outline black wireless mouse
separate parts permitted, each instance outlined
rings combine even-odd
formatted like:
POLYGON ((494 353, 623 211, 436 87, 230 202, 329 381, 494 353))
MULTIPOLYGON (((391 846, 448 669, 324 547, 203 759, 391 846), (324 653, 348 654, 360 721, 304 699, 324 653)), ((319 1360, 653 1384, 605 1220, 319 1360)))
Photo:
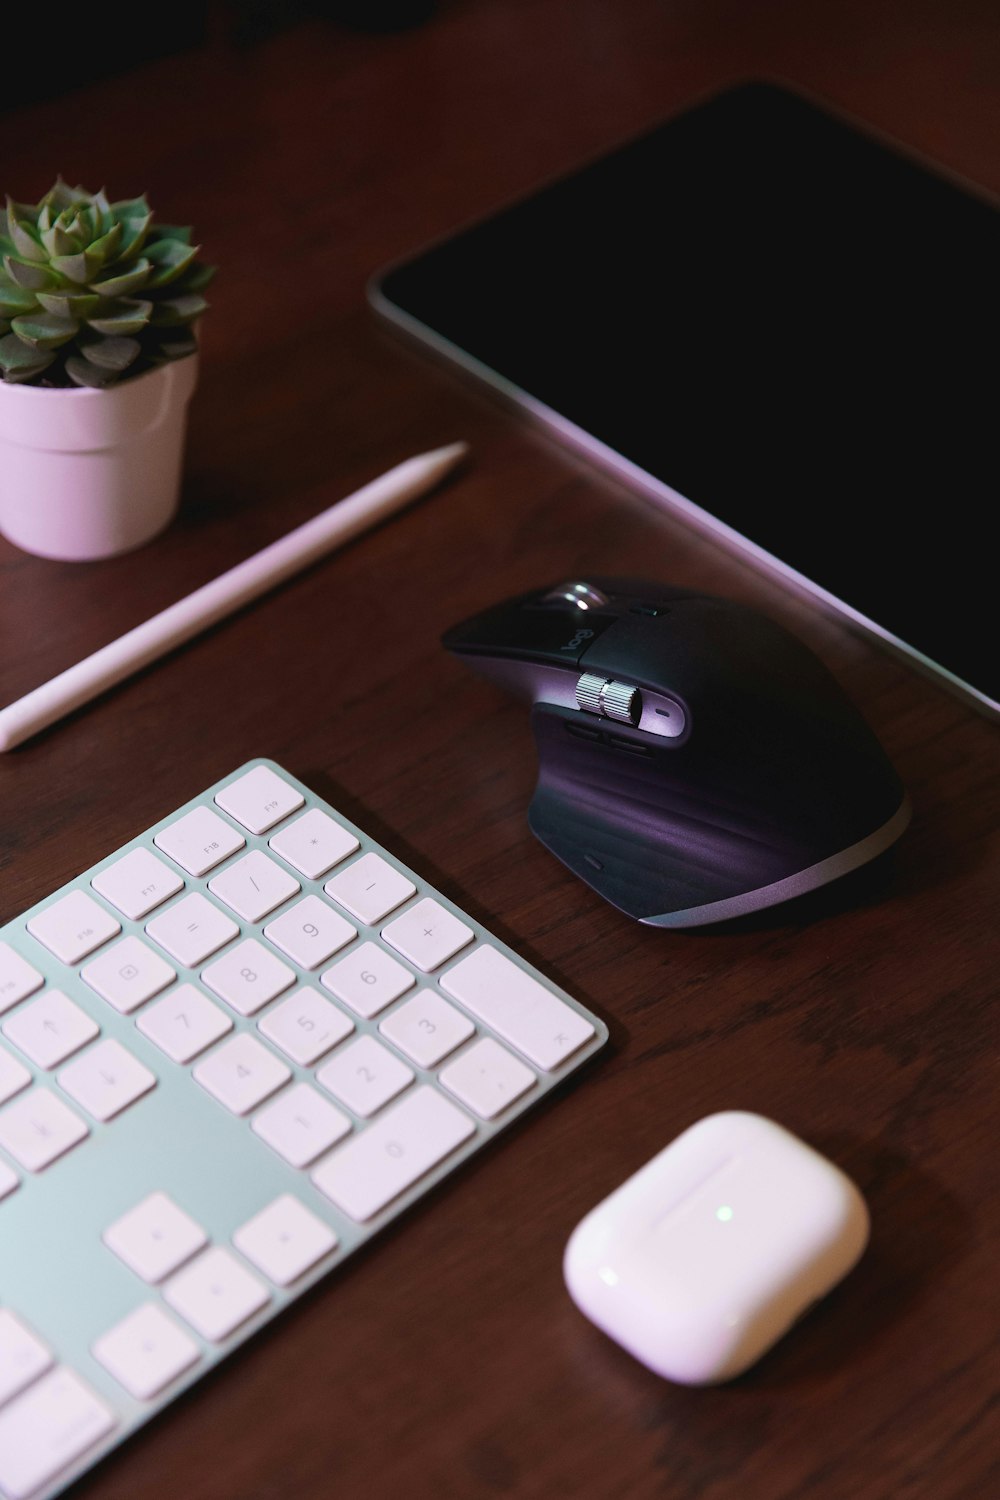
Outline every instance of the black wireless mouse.
POLYGON ((872 731, 821 661, 803 643, 760 613, 734 602, 644 580, 599 577, 548 587, 508 600, 450 629, 442 643, 484 676, 532 699, 531 719, 539 756, 539 779, 528 817, 533 833, 575 874, 622 911, 649 925, 688 928, 747 914, 813 890, 872 859, 898 838, 909 821, 911 806, 898 777, 872 731))

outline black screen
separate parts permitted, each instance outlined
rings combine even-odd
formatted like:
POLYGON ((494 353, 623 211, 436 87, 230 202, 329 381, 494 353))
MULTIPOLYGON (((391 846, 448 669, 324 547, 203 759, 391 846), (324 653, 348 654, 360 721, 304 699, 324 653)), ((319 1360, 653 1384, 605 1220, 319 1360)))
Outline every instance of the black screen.
POLYGON ((379 287, 385 302, 545 405, 988 697, 1000 700, 991 536, 997 494, 1000 214, 991 203, 778 87, 751 83, 707 102, 552 186, 384 274, 379 287))

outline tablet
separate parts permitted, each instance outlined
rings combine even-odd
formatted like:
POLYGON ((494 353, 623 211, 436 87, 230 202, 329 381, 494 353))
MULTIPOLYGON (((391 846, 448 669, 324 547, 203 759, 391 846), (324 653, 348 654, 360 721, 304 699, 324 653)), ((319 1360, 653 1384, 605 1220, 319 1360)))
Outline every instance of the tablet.
MULTIPOLYGON (((569 441, 689 519, 876 635, 989 714, 1000 718, 1000 683, 993 532, 997 498, 1000 320, 1000 209, 984 194, 777 84, 749 83, 712 98, 568 176, 377 275, 369 290, 374 307, 391 322, 476 375, 569 441)), ((653 572, 671 575, 667 553, 653 572)))

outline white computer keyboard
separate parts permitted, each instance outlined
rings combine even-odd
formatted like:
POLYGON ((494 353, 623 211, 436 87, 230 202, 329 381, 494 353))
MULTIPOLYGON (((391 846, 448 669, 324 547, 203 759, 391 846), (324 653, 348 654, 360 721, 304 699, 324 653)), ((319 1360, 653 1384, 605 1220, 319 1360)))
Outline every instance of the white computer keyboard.
POLYGON ((263 759, 244 766, 0 930, 0 1494, 8 1500, 55 1495, 593 1054, 608 1038, 604 1024, 283 769, 263 759))

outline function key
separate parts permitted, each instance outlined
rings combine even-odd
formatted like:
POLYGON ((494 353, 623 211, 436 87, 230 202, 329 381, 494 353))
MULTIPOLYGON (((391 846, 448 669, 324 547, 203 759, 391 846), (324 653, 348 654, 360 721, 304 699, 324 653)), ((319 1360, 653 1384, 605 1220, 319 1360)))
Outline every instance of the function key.
POLYGON ((292 866, 309 879, 318 879, 360 847, 358 838, 324 812, 314 808, 270 838, 269 846, 292 866))
POLYGON ((154 835, 154 843, 190 874, 200 876, 245 845, 245 839, 219 816, 206 807, 197 807, 154 835))
POLYGON ((27 930, 46 948, 66 964, 74 964, 121 931, 120 923, 83 891, 72 891, 28 920, 27 930))
POLYGON ((129 919, 138 920, 184 887, 184 880, 146 848, 137 848, 94 876, 90 883, 108 902, 129 919))
POLYGON ((228 814, 254 834, 262 834, 291 813, 304 805, 304 797, 268 767, 258 765, 217 793, 214 800, 228 814))

